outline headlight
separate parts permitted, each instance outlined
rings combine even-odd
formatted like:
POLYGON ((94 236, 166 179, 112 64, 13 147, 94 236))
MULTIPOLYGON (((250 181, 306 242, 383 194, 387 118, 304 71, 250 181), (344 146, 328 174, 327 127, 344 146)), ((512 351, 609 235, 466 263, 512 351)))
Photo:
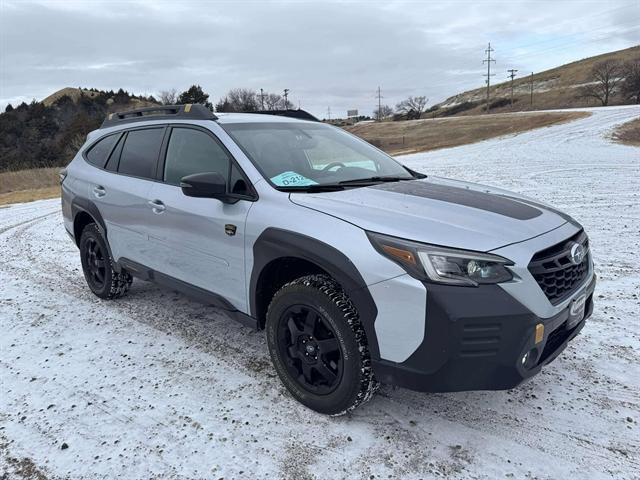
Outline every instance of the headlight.
POLYGON ((381 254, 402 266, 409 274, 418 279, 447 284, 470 286, 477 286, 481 284, 493 284, 511 280, 513 276, 507 266, 514 264, 510 261, 497 255, 442 247, 415 242, 375 233, 366 232, 373 245, 381 254))

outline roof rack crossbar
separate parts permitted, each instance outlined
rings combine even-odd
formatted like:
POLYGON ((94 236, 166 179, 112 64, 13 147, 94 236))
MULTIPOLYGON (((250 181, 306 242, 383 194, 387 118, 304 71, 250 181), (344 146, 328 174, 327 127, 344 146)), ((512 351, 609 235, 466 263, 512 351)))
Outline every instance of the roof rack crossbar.
POLYGON ((209 120, 217 120, 217 118, 206 106, 199 104, 186 104, 182 105, 161 105, 120 112, 115 112, 108 115, 103 122, 100 128, 104 128, 127 123, 146 120, 186 119, 209 120))

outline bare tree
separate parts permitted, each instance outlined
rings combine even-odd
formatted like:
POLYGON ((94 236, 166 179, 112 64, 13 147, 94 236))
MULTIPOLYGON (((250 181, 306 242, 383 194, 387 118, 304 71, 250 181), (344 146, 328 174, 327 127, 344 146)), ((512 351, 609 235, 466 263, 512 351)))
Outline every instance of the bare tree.
POLYGON ((159 101, 164 105, 175 105, 177 98, 177 89, 173 88, 169 90, 163 90, 159 92, 159 101))
POLYGON ((232 110, 228 97, 223 97, 216 103, 214 108, 215 112, 232 112, 235 110, 232 110))
POLYGON ((621 78, 622 71, 620 63, 614 60, 607 60, 597 64, 592 68, 591 73, 592 82, 586 85, 581 88, 579 96, 594 98, 601 102, 602 106, 607 106, 612 96, 617 92, 617 88, 621 78))
POLYGON ((216 105, 216 111, 225 112, 252 112, 260 110, 260 102, 259 97, 254 90, 242 88, 236 88, 230 90, 216 105))
POLYGON ((392 116, 394 112, 392 108, 390 106, 386 105, 382 105, 379 110, 378 108, 374 109, 373 114, 373 118, 379 119, 379 120, 388 118, 392 116))
POLYGON ((636 104, 640 104, 640 57, 634 60, 626 62, 623 67, 623 75, 624 79, 620 89, 625 98, 635 102, 636 104))
POLYGON ((425 109, 429 99, 424 96, 417 96, 415 97, 411 96, 406 99, 400 102, 396 106, 396 110, 400 113, 406 114, 412 111, 419 116, 423 113, 425 109))
POLYGON ((262 95, 264 95, 264 102, 265 110, 278 110, 284 108, 284 99, 281 95, 274 93, 270 93, 266 92, 262 95))

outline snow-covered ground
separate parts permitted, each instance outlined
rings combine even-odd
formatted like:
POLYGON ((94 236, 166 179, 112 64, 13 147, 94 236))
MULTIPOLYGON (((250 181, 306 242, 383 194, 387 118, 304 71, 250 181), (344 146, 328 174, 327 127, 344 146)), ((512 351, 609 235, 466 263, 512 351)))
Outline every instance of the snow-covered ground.
POLYGON ((137 280, 128 296, 116 302, 100 301, 89 292, 82 275, 77 249, 63 230, 57 199, 0 208, 0 478, 124 478, 128 479, 337 478, 640 478, 640 149, 614 144, 607 139, 612 127, 640 115, 640 107, 598 109, 587 119, 467 146, 403 157, 403 161, 420 171, 510 188, 562 208, 583 223, 590 236, 599 277, 594 316, 571 346, 538 376, 513 391, 445 394, 422 394, 386 387, 368 404, 348 417, 329 418, 313 413, 291 399, 277 379, 269 361, 264 336, 229 320, 216 310, 193 303, 183 296, 137 280))

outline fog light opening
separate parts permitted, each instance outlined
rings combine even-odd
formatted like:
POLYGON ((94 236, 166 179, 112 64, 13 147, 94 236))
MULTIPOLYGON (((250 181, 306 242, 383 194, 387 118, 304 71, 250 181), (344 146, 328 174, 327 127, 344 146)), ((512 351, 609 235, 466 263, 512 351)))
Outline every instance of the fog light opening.
POLYGON ((538 352, 536 348, 532 348, 531 350, 527 352, 522 356, 520 361, 523 368, 528 369, 534 366, 537 360, 538 352))

